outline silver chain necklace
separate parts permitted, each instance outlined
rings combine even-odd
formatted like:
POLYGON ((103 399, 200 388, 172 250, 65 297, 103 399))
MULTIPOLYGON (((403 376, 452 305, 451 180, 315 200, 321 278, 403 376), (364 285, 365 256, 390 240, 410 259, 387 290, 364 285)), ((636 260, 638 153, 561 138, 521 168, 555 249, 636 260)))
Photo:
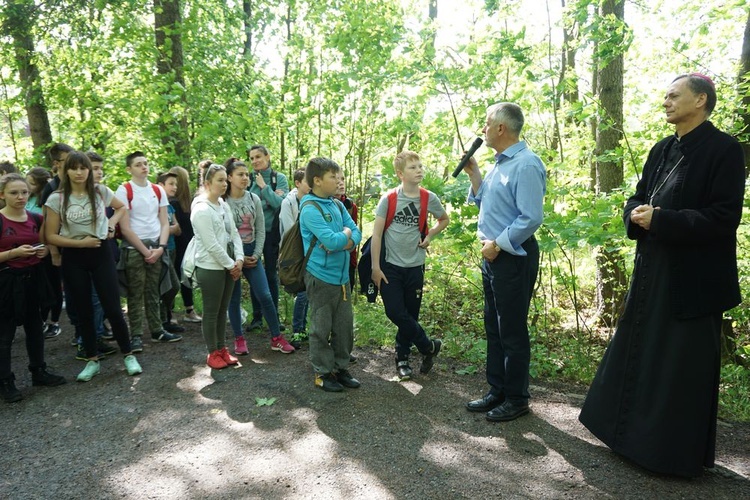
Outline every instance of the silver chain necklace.
MULTIPOLYGON (((667 174, 660 184, 652 191, 648 201, 648 205, 653 205, 653 200, 669 179, 672 174, 681 163, 685 156, 683 155, 672 168, 667 174)), ((662 169, 658 169, 659 171, 662 169)))

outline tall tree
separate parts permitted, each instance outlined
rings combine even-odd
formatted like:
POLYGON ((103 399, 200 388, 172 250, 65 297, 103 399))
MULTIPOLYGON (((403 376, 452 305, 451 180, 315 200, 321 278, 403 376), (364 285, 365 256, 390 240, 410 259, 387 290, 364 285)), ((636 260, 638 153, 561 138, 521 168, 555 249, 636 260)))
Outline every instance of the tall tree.
MULTIPOLYGON (((601 109, 600 120, 596 129, 595 172, 594 184, 597 195, 604 195, 621 186, 623 182, 623 167, 622 156, 617 153, 623 138, 623 85, 624 53, 626 46, 623 42, 628 30, 624 22, 624 0, 604 0, 601 5, 600 16, 604 28, 609 35, 608 39, 600 40, 597 46, 598 93, 601 109)), ((617 312, 624 298, 626 279, 622 259, 617 249, 599 247, 597 254, 597 303, 600 322, 612 327, 617 317, 617 312)))
POLYGON ((52 137, 39 70, 35 62, 36 58, 35 44, 32 31, 38 16, 38 9, 35 5, 33 0, 19 0, 6 3, 3 12, 3 18, 2 29, 5 36, 10 35, 13 41, 13 48, 16 64, 23 93, 33 147, 37 155, 41 155, 43 149, 52 142, 52 137))
POLYGON ((745 154, 746 170, 746 176, 750 168, 750 9, 745 25, 740 63, 739 77, 738 81, 741 94, 741 107, 738 111, 739 117, 743 123, 743 129, 740 138, 745 154))
POLYGON ((185 82, 183 68, 183 56, 181 16, 181 0, 154 0, 154 15, 155 37, 157 53, 157 71, 162 79, 162 102, 165 110, 160 120, 161 141, 163 146, 174 155, 176 161, 183 163, 188 162, 187 117, 185 110, 185 82))

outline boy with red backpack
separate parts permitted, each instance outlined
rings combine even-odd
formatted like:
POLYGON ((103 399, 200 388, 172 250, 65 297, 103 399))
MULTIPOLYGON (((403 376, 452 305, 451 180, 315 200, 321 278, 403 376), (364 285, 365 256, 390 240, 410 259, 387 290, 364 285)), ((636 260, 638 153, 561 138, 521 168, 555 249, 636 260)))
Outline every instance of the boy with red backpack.
POLYGON ((149 181, 149 165, 144 153, 137 151, 126 156, 126 167, 132 179, 118 187, 116 195, 127 207, 129 216, 125 222, 137 237, 133 242, 123 241, 122 251, 119 266, 124 269, 127 285, 127 296, 128 316, 132 338, 131 343, 133 352, 141 352, 144 314, 153 342, 173 342, 180 341, 182 336, 165 331, 160 318, 161 286, 162 282, 169 286, 169 280, 164 280, 169 263, 166 251, 169 235, 169 226, 167 208, 169 204, 167 195, 162 187, 149 181))
POLYGON ((426 252, 431 240, 449 224, 449 217, 436 194, 420 187, 424 172, 419 156, 414 152, 405 150, 398 154, 394 160, 395 171, 402 184, 382 197, 377 207, 371 243, 372 281, 379 288, 387 316, 398 328, 396 336, 396 362, 398 375, 401 380, 408 380, 413 373, 409 363, 409 355, 413 344, 424 357, 419 371, 424 374, 429 373, 442 346, 441 340, 429 338, 418 321, 423 289, 426 252), (427 213, 431 214, 438 220, 431 228, 427 229, 427 213))

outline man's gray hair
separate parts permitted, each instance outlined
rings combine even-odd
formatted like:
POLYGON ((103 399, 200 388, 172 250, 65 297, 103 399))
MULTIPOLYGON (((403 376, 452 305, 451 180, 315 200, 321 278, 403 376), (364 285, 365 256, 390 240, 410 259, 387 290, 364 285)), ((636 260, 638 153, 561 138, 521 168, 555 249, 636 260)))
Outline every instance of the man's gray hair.
POLYGON ((505 102, 501 102, 488 107, 487 112, 487 116, 491 124, 503 124, 507 126, 510 131, 517 136, 519 137, 524 124, 524 118, 522 110, 520 106, 514 103, 505 102))

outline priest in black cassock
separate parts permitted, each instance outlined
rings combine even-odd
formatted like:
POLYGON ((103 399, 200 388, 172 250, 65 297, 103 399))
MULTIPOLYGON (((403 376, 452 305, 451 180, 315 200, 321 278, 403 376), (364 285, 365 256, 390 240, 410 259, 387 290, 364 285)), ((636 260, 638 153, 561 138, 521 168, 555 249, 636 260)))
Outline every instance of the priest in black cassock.
POLYGON ((716 129, 708 119, 717 101, 713 81, 702 74, 679 75, 670 85, 663 103, 667 122, 675 126, 675 134, 658 142, 651 150, 633 196, 627 201, 623 215, 628 237, 637 241, 635 265, 624 313, 592 383, 579 418, 589 430, 613 450, 650 471, 693 478, 714 465, 720 368, 720 331, 723 312, 741 303, 736 260, 736 232, 741 218, 745 181, 743 149, 734 138, 716 129))

